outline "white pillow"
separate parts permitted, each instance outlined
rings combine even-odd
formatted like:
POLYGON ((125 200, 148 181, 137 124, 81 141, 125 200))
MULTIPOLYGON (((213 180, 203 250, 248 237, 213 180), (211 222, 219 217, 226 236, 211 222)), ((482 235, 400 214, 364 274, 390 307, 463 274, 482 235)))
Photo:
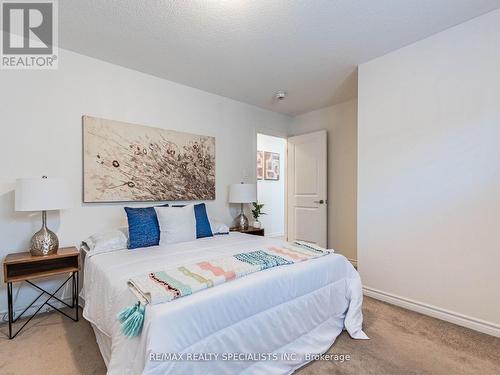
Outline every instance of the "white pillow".
POLYGON ((228 234, 229 232, 229 227, 225 224, 215 219, 210 218, 209 220, 210 222, 211 230, 214 235, 219 234, 228 234))
POLYGON ((82 242, 87 246, 90 254, 95 255, 95 254, 108 252, 125 249, 127 248, 128 240, 128 228, 122 228, 118 229, 100 232, 91 236, 82 242))
POLYGON ((191 241, 196 239, 196 223, 193 204, 190 204, 183 207, 155 207, 160 229, 160 245, 191 241))

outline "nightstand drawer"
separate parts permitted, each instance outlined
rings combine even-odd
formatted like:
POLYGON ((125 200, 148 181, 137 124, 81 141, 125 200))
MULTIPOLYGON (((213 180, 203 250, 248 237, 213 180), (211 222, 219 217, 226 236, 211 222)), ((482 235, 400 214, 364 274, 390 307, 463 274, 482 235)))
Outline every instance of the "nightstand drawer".
POLYGON ((12 254, 8 255, 4 262, 4 282, 14 282, 72 272, 79 271, 79 254, 77 248, 61 248, 56 255, 44 256, 35 257, 31 256, 29 252, 12 254))
POLYGON ((69 272, 78 271, 78 258, 74 257, 69 258, 65 258, 41 260, 35 263, 23 263, 7 265, 6 268, 6 276, 5 274, 6 281, 13 281, 24 280, 28 275, 30 279, 69 272))

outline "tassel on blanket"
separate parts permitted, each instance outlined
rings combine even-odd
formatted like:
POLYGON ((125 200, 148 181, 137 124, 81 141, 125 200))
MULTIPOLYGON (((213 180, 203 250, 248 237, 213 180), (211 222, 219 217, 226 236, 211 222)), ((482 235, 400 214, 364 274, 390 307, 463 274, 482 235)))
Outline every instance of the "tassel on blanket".
POLYGON ((117 315, 117 319, 122 323, 132 314, 136 311, 139 305, 139 303, 137 303, 130 307, 124 309, 117 315))
POLYGON ((141 306, 140 302, 131 307, 126 308, 119 313, 117 317, 121 324, 121 330, 124 335, 128 337, 133 337, 139 335, 142 329, 144 321, 145 307, 141 306))

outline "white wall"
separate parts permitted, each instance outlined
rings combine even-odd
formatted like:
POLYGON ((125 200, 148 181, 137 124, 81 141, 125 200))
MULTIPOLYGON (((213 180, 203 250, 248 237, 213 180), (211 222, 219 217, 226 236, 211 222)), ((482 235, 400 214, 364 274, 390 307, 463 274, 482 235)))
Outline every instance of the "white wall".
POLYGON ((285 168, 286 146, 286 139, 262 134, 257 134, 257 150, 272 152, 280 154, 280 179, 276 181, 263 179, 257 181, 257 195, 259 203, 265 204, 262 210, 267 215, 262 215, 259 219, 265 229, 266 236, 283 236, 285 233, 285 190, 286 172, 285 168))
POLYGON ((328 246, 352 260, 357 260, 356 227, 356 207, 357 161, 357 99, 311 112, 293 118, 291 130, 292 135, 298 135, 323 129, 327 130, 328 152, 328 246))
POLYGON ((358 264, 364 284, 368 289, 379 291, 396 301, 401 297, 431 313, 492 333, 500 334, 500 26, 500 9, 419 42, 359 66, 358 156, 358 264))
MULTIPOLYGON (((94 232, 123 225, 126 221, 122 204, 82 204, 82 134, 81 115, 87 115, 207 135, 216 136, 216 201, 207 203, 209 213, 230 224, 233 215, 227 203, 227 185, 243 180, 255 181, 256 128, 286 134, 291 118, 235 101, 60 49, 59 71, 0 71, 1 134, 0 161, 0 259, 8 253, 27 249, 30 237, 40 226, 39 213, 28 214, 14 211, 14 183, 16 178, 46 175, 67 178, 72 190, 74 209, 48 214, 49 227, 57 232, 62 246, 75 245, 94 232)), ((0 286, 0 312, 6 311, 5 286, 0 286)), ((16 301, 20 307, 27 301, 29 289, 21 291, 16 301)))

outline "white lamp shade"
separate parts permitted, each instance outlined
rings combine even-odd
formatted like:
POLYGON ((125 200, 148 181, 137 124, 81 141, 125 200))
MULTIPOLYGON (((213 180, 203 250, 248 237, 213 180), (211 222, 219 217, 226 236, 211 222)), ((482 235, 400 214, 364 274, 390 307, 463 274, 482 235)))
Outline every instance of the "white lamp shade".
POLYGON ((230 184, 229 199, 229 203, 250 203, 256 201, 256 184, 230 184))
POLYGON ((15 199, 15 211, 33 211, 56 210, 63 209, 71 207, 71 199, 67 185, 65 180, 58 178, 25 178, 16 180, 15 199))

